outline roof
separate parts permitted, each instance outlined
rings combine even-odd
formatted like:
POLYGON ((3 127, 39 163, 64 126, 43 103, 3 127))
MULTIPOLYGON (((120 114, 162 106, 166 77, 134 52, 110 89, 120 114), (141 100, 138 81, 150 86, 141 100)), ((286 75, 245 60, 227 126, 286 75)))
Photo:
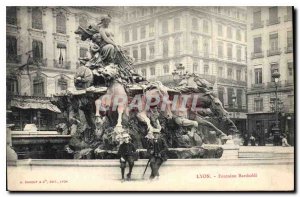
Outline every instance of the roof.
POLYGON ((62 113, 61 112, 57 106, 53 105, 50 101, 50 100, 43 99, 36 97, 38 98, 31 98, 33 97, 28 98, 24 97, 16 97, 18 98, 13 98, 11 101, 11 107, 14 107, 22 109, 43 109, 58 113, 62 113))

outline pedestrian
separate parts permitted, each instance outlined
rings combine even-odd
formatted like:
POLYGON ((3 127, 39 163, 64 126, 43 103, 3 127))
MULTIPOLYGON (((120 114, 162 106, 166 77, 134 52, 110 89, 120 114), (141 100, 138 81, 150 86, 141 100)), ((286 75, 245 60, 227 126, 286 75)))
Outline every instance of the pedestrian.
POLYGON ((244 146, 248 146, 249 140, 247 132, 244 137, 243 147, 244 146))
POLYGON ((156 176, 158 179, 159 175, 159 169, 163 162, 167 161, 167 155, 168 147, 164 139, 162 139, 160 135, 160 131, 156 130, 153 133, 153 138, 148 140, 148 146, 147 151, 150 155, 150 163, 151 171, 150 180, 153 180, 156 176))
POLYGON ((126 162, 128 163, 129 167, 129 171, 127 175, 127 180, 129 180, 131 179, 131 175, 134 164, 136 153, 136 149, 133 143, 131 142, 130 141, 130 137, 128 133, 124 133, 122 136, 124 141, 120 146, 118 152, 119 157, 120 155, 120 164, 122 179, 122 181, 125 181, 124 175, 126 166, 126 162))
POLYGON ((256 146, 255 139, 255 138, 251 133, 250 140, 251 146, 256 146))
POLYGON ((282 146, 285 147, 289 147, 292 146, 288 144, 286 137, 287 137, 286 134, 283 134, 282 137, 282 146))

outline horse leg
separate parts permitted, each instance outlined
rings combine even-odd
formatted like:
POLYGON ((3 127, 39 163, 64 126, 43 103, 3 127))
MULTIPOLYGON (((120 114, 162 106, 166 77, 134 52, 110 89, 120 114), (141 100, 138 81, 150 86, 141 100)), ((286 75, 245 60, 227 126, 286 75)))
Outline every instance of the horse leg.
POLYGON ((122 127, 122 118, 124 110, 123 106, 118 106, 118 110, 117 108, 118 112, 118 118, 116 127, 122 127))
POLYGON ((218 137, 219 135, 222 136, 226 136, 226 134, 224 133, 214 125, 210 122, 206 120, 205 120, 202 118, 198 116, 196 116, 196 120, 198 123, 199 124, 204 126, 209 127, 216 131, 218 137))
POLYGON ((160 124, 158 120, 157 121, 158 128, 154 128, 151 124, 151 122, 149 118, 148 117, 145 112, 140 112, 136 115, 138 119, 138 120, 146 124, 147 126, 147 128, 148 132, 153 133, 153 131, 157 130, 160 131, 161 129, 161 128, 160 124))

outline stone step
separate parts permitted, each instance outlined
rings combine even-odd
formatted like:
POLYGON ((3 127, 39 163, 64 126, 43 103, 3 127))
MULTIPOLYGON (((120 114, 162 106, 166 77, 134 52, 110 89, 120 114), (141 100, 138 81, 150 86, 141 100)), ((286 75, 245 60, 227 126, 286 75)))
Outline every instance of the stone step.
POLYGON ((294 147, 284 147, 264 146, 260 146, 262 147, 254 146, 241 146, 238 153, 238 157, 241 158, 289 158, 293 159, 294 157, 294 147))

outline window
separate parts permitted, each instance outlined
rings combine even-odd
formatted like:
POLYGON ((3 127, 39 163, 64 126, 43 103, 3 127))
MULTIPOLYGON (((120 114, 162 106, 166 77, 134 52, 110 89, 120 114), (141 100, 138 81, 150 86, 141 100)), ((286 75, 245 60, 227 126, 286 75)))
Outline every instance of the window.
POLYGON ((255 84, 262 84, 262 68, 257 68, 254 70, 255 74, 255 84))
POLYGON ((153 45, 149 47, 149 50, 150 54, 149 59, 154 59, 155 51, 154 45, 153 45))
POLYGON ((274 24, 278 22, 278 7, 273 7, 269 8, 269 24, 274 24))
POLYGON ((275 82, 275 80, 272 76, 272 75, 275 71, 279 72, 279 70, 278 63, 272 63, 271 66, 271 82, 275 82))
POLYGON ((209 54, 209 46, 208 39, 204 39, 203 42, 203 46, 204 56, 208 56, 209 54))
POLYGON ((218 87, 218 97, 222 104, 224 105, 224 88, 222 87, 218 87))
POLYGON ((33 29, 37 29, 41 30, 43 29, 42 16, 42 11, 38 8, 33 8, 32 11, 32 27, 33 29))
POLYGON ((83 47, 80 47, 80 58, 85 58, 87 55, 88 49, 83 47))
POLYGON ((129 30, 126 30, 125 33, 125 43, 129 42, 130 41, 129 34, 129 30))
POLYGON ((270 51, 277 51, 278 49, 278 33, 274 33, 276 34, 270 34, 269 37, 270 47, 270 51))
POLYGON ((151 67, 150 70, 151 77, 152 76, 156 75, 155 74, 155 67, 151 67))
POLYGON ((35 40, 32 41, 32 46, 33 58, 35 61, 39 61, 40 62, 43 58, 43 42, 35 40))
POLYGON ((65 67, 66 65, 66 54, 67 56, 66 52, 67 54, 66 49, 66 45, 63 43, 58 43, 57 46, 57 53, 58 65, 56 65, 60 68, 65 67))
POLYGON ((293 47, 293 38, 292 31, 288 31, 287 34, 287 47, 292 49, 293 47))
POLYGON ((141 60, 144 61, 146 60, 146 49, 147 48, 143 47, 141 49, 141 60))
POLYGON ((175 54, 175 55, 179 55, 180 53, 180 39, 178 38, 177 37, 174 41, 174 46, 175 50, 174 48, 175 54))
POLYGON ((17 25, 17 8, 15 7, 6 7, 6 23, 12 25, 17 25))
POLYGON ((194 73, 198 73, 199 71, 198 72, 199 67, 197 62, 194 62, 193 65, 193 71, 194 73))
POLYGON ((169 74, 169 65, 165 65, 163 66, 164 74, 169 74))
POLYGON ((259 8, 257 9, 255 9, 253 13, 253 22, 254 26, 258 26, 256 25, 261 24, 261 9, 259 8))
POLYGON ((205 75, 209 75, 209 67, 208 63, 205 63, 204 68, 204 73, 205 75))
POLYGON ((288 62, 288 75, 291 77, 293 77, 293 62, 288 62))
POLYGON ((17 58, 17 40, 15 36, 7 36, 6 39, 6 57, 8 62, 15 62, 17 58))
POLYGON ((208 21, 204 20, 203 23, 203 31, 204 33, 208 33, 208 21))
POLYGON ((236 79, 237 81, 241 81, 241 70, 236 70, 236 79))
POLYGON ((261 99, 255 99, 254 102, 254 111, 256 112, 263 111, 263 98, 259 98, 261 99))
POLYGON ((227 44, 227 57, 230 61, 232 58, 232 44, 227 44))
POLYGON ((193 53, 194 55, 198 55, 199 54, 198 49, 198 40, 196 39, 194 39, 192 44, 193 48, 193 53))
POLYGON ((233 106, 233 101, 232 97, 234 92, 233 88, 227 88, 228 102, 229 109, 230 108, 234 107, 233 106))
POLYGON ((154 23, 151 23, 149 26, 149 37, 153 37, 154 35, 154 23))
POLYGON ((219 58, 223 58, 223 43, 222 42, 218 42, 218 56, 219 58))
POLYGON ((67 90, 68 86, 68 84, 67 80, 62 77, 59 79, 58 80, 58 87, 59 91, 62 91, 67 90))
POLYGON ((132 38, 133 41, 136 41, 137 39, 137 28, 135 28, 137 27, 133 28, 132 33, 133 33, 132 38))
POLYGON ((168 40, 164 40, 166 41, 163 41, 163 57, 168 57, 168 40))
POLYGON ((241 47, 239 46, 237 46, 236 57, 237 57, 237 61, 240 62, 241 62, 241 47))
POLYGON ((233 77, 233 72, 232 68, 228 68, 227 71, 227 75, 228 79, 232 79, 233 77))
POLYGON ((222 24, 218 24, 218 36, 223 37, 223 25, 222 24))
POLYGON ((144 39, 146 35, 146 29, 144 25, 142 28, 141 26, 140 33, 140 39, 144 39))
POLYGON ((292 9, 292 7, 287 7, 287 21, 292 20, 293 7, 292 9))
POLYGON ((168 33, 168 21, 163 21, 162 26, 162 33, 164 34, 168 33))
POLYGON ((262 42, 261 37, 258 37, 254 38, 254 53, 261 53, 262 52, 262 48, 261 45, 262 47, 262 42))
POLYGON ((242 107, 242 100, 243 90, 239 89, 237 89, 237 99, 236 97, 237 104, 237 106, 240 110, 242 107))
POLYGON ((238 28, 236 31, 236 39, 239 41, 241 41, 241 32, 238 28))
POLYGON ((87 16, 81 15, 79 18, 79 25, 84 28, 86 29, 88 26, 88 21, 87 16))
POLYGON ((33 80, 33 96, 44 96, 44 81, 42 77, 38 76, 33 80))
POLYGON ((227 27, 227 37, 228 39, 232 39, 232 28, 231 27, 227 27))
POLYGON ((64 14, 60 12, 60 13, 57 14, 56 21, 56 31, 57 33, 66 34, 66 18, 64 14))
POLYGON ((223 67, 219 66, 218 69, 218 77, 221 77, 222 79, 223 75, 223 67))
POLYGON ((147 71, 144 67, 141 71, 143 77, 146 77, 147 75, 147 71))
POLYGON ((138 61, 138 51, 139 50, 135 49, 133 51, 133 58, 136 60, 134 61, 138 61))
POLYGON ((18 80, 15 78, 7 78, 6 81, 6 90, 8 95, 17 95, 18 93, 18 80))
POLYGON ((196 31, 200 30, 199 29, 198 22, 197 18, 193 18, 192 21, 192 29, 196 31))
POLYGON ((179 31, 180 29, 180 18, 175 18, 174 21, 174 31, 179 31))

